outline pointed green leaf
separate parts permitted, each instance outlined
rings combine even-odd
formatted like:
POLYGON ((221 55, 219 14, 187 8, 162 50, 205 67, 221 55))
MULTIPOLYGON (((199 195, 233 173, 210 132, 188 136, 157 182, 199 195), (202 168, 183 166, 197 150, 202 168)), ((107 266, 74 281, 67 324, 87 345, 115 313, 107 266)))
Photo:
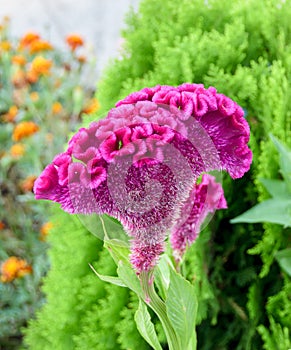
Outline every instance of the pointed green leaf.
POLYGON ((118 265, 119 261, 124 261, 122 262, 130 266, 129 257, 130 252, 128 244, 122 241, 120 241, 116 239, 113 239, 109 240, 105 240, 104 243, 104 247, 107 249, 117 265, 118 265))
POLYGON ((284 144, 271 134, 270 136, 280 155, 280 166, 281 172, 285 180, 290 191, 291 191, 291 150, 287 148, 284 144))
POLYGON ((135 321, 137 325, 137 328, 140 333, 144 339, 148 342, 153 349, 158 350, 162 350, 162 348, 158 340, 158 339, 153 323, 151 322, 151 318, 146 305, 145 304, 140 298, 139 301, 139 307, 135 314, 135 321))
POLYGON ((131 266, 125 263, 121 260, 120 260, 118 264, 117 272, 119 277, 126 286, 137 294, 140 298, 144 299, 144 294, 142 290, 141 284, 136 274, 131 266))
POLYGON ((163 254, 160 259, 158 264, 154 271, 155 275, 155 279, 154 280, 160 292, 163 299, 164 300, 166 299, 167 291, 169 286, 170 280, 170 268, 174 269, 173 268, 172 262, 167 254, 163 254))
POLYGON ((195 333, 195 325, 197 310, 197 301, 194 286, 190 284, 190 282, 186 280, 174 270, 170 268, 170 282, 167 295, 166 304, 166 308, 168 317, 176 333, 181 349, 192 349, 193 337, 195 333))
POLYGON ((289 248, 277 252, 275 255, 275 257, 279 264, 282 269, 290 276, 291 276, 291 248, 289 248))
POLYGON ((291 198, 273 198, 260 203, 244 213, 230 221, 232 223, 238 223, 243 222, 250 223, 267 222, 279 224, 283 225, 285 227, 291 227, 291 198))
POLYGON ((105 282, 108 282, 115 285, 123 287, 127 287, 126 286, 119 277, 110 276, 106 276, 98 273, 90 263, 89 265, 90 267, 99 278, 101 280, 105 282))
POLYGON ((260 179, 260 181, 264 186, 272 197, 289 197, 290 199, 291 193, 288 192, 288 189, 286 184, 284 181, 275 179, 260 179))

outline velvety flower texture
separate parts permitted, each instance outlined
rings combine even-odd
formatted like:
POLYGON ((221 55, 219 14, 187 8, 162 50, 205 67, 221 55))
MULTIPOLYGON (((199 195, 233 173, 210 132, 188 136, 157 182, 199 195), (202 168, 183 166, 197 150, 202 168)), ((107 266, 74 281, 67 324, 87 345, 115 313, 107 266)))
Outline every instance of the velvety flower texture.
POLYGON ((177 260, 181 259, 187 247, 191 245, 197 238, 201 229, 201 226, 208 215, 208 214, 213 213, 218 209, 226 209, 227 205, 222 186, 215 181, 215 177, 204 173, 200 183, 195 185, 181 211, 181 215, 172 229, 170 238, 172 247, 174 251, 174 255, 177 260))
POLYGON ((169 230, 181 232, 177 226, 181 219, 181 209, 189 197, 201 172, 226 169, 233 178, 241 177, 249 168, 252 156, 247 144, 249 137, 249 127, 243 116, 243 111, 237 104, 225 96, 217 93, 214 88, 205 89, 202 85, 184 84, 178 87, 160 86, 145 89, 130 95, 109 112, 105 119, 93 123, 87 128, 81 128, 70 141, 67 151, 55 157, 52 164, 48 165, 35 183, 34 190, 37 199, 47 199, 60 203, 62 208, 69 213, 96 214, 107 214, 119 219, 131 238, 131 261, 137 272, 150 270, 155 265, 159 255, 163 250, 163 243, 169 230))

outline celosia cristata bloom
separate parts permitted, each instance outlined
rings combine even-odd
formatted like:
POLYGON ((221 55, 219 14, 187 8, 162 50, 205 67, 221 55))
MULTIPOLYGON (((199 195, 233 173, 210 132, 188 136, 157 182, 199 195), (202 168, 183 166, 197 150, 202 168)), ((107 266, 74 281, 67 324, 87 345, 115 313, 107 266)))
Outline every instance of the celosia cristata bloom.
POLYGON ((164 247, 164 241, 169 230, 177 230, 182 208, 189 198, 199 176, 204 172, 215 170, 227 170, 233 178, 240 178, 249 168, 253 154, 247 146, 249 138, 249 127, 243 116, 243 109, 229 98, 219 93, 212 87, 206 89, 200 84, 184 84, 178 87, 166 86, 157 86, 153 88, 146 88, 130 95, 109 112, 105 119, 93 123, 87 128, 82 128, 70 141, 67 151, 55 157, 52 164, 48 165, 35 183, 34 190, 37 199, 48 199, 59 203, 66 212, 87 214, 94 213, 111 215, 121 222, 131 238, 131 261, 137 272, 146 271, 152 269, 164 247))
POLYGON ((84 44, 83 38, 79 35, 75 34, 71 34, 66 37, 66 42, 73 51, 76 50, 77 47, 85 45, 84 44))
POLYGON ((36 74, 39 75, 46 75, 50 74, 50 70, 52 66, 52 61, 41 56, 36 56, 38 57, 35 57, 31 64, 31 71, 36 74))
POLYGON ((37 132, 39 129, 38 125, 31 121, 26 121, 24 122, 18 123, 14 129, 12 137, 13 141, 19 141, 24 138, 29 136, 37 132))
POLYGON ((10 282, 17 278, 24 276, 24 275, 32 273, 32 267, 28 264, 26 260, 13 256, 9 257, 6 261, 5 260, 1 266, 1 271, 0 269, 1 275, 0 280, 5 283, 10 282))

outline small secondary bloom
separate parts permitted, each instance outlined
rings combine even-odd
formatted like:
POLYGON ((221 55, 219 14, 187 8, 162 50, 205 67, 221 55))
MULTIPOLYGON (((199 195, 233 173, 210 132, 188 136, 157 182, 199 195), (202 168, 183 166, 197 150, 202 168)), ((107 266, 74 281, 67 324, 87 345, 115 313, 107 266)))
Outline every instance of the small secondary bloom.
POLYGON ((38 92, 34 91, 32 92, 31 92, 29 96, 30 96, 30 98, 33 102, 37 102, 39 100, 39 96, 38 92))
POLYGON ((100 105, 98 99, 94 97, 95 98, 92 98, 89 102, 87 106, 85 106, 82 112, 86 114, 92 114, 96 112, 100 109, 100 105))
POLYGON ((40 229, 40 240, 45 241, 47 236, 53 227, 54 226, 52 222, 47 222, 45 223, 44 223, 40 229))
POLYGON ((11 145, 10 152, 11 156, 15 158, 18 158, 24 155, 25 151, 25 147, 24 145, 20 143, 17 143, 12 146, 11 145))
POLYGON ((44 58, 45 57, 40 56, 36 56, 38 57, 35 57, 31 64, 31 71, 38 75, 47 75, 51 72, 50 71, 52 65, 52 61, 44 58))
MULTIPOLYGON (((131 238, 131 262, 138 273, 152 269, 164 247, 164 241, 168 231, 174 229, 178 231, 177 223, 182 209, 189 197, 199 176, 205 171, 226 169, 233 178, 240 177, 249 169, 252 155, 247 145, 249 137, 249 127, 243 116, 243 111, 236 103, 225 96, 217 93, 214 88, 205 89, 202 85, 192 84, 184 84, 178 87, 164 86, 144 89, 127 97, 108 113, 105 119, 93 123, 87 128, 81 128, 75 136, 70 140, 67 151, 55 157, 52 163, 47 166, 35 183, 34 192, 37 199, 47 199, 60 203, 62 208, 69 213, 96 214, 107 214, 119 219, 131 238)), ((208 208, 210 212, 215 206, 208 208)))
POLYGON ((83 38, 79 35, 75 34, 71 34, 66 37, 66 42, 70 47, 72 50, 72 51, 76 50, 77 47, 85 45, 84 44, 83 38))
POLYGON ((188 246, 190 246, 195 241, 199 234, 202 224, 209 213, 213 213, 218 209, 226 209, 227 205, 222 186, 216 182, 214 177, 203 173, 201 183, 195 185, 187 201, 181 210, 180 216, 171 232, 171 243, 175 257, 179 260, 188 246))
POLYGON ((32 32, 28 32, 21 38, 20 42, 20 46, 21 48, 30 46, 33 42, 40 39, 40 35, 38 33, 32 32))
POLYGON ((12 44, 8 41, 3 41, 1 42, 0 40, 0 52, 2 51, 6 52, 11 50, 12 46, 12 44))
POLYGON ((18 107, 14 105, 9 108, 8 112, 3 115, 2 116, 3 121, 8 122, 13 122, 18 113, 18 107))
POLYGON ((48 51, 53 49, 52 45, 47 41, 43 40, 36 40, 32 42, 30 46, 30 53, 33 54, 45 51, 48 51))
POLYGON ((23 192, 31 192, 33 188, 34 184, 35 181, 37 177, 34 175, 29 175, 28 177, 23 180, 20 184, 20 187, 23 192))
POLYGON ((26 58, 24 56, 20 55, 16 55, 12 57, 11 60, 13 64, 16 64, 20 66, 24 66, 26 63, 26 58))
POLYGON ((14 129, 12 137, 13 141, 19 141, 24 138, 29 136, 37 132, 39 129, 38 125, 31 121, 25 121, 16 125, 16 126, 14 129))
POLYGON ((59 102, 54 102, 52 106, 52 113, 55 114, 59 114, 63 109, 62 104, 59 102))
POLYGON ((14 256, 10 256, 6 261, 5 260, 1 266, 1 271, 0 280, 5 283, 10 282, 17 278, 24 276, 24 275, 32 273, 32 267, 28 264, 26 260, 14 256))
POLYGON ((5 227, 5 223, 4 225, 3 221, 0 220, 0 230, 3 230, 5 227))

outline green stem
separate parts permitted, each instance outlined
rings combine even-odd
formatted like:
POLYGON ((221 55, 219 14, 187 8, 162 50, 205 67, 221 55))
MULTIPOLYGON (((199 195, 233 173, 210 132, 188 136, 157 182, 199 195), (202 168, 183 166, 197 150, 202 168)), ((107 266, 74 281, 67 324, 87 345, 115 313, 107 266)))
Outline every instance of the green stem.
POLYGON ((140 279, 142 288, 145 294, 145 301, 152 309, 157 315, 161 322, 166 335, 169 347, 169 350, 182 350, 179 343, 175 332, 173 328, 167 315, 165 303, 161 299, 157 294, 154 288, 152 272, 142 272, 140 275, 140 279))

